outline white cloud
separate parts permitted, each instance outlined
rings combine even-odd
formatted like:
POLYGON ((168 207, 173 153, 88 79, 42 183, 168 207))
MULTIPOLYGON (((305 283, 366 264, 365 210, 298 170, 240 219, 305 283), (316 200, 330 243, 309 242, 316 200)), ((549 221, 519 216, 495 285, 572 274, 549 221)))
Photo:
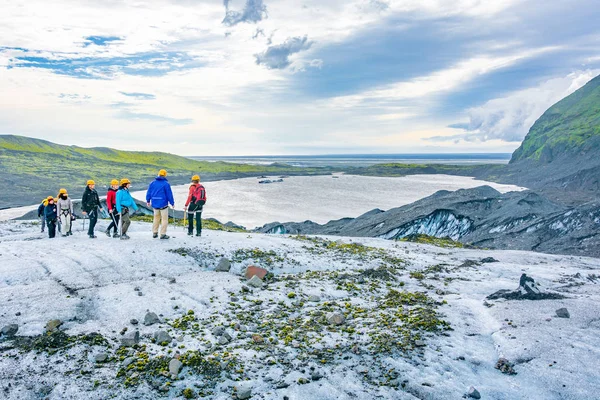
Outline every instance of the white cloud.
POLYGON ((572 73, 564 77, 550 79, 534 87, 518 91, 504 97, 491 100, 480 106, 468 110, 469 122, 466 134, 450 134, 446 137, 442 136, 433 137, 438 141, 447 141, 460 139, 470 141, 481 141, 500 140, 508 142, 521 142, 536 120, 551 106, 563 98, 574 92, 600 73, 600 70, 589 70, 572 73))
POLYGON ((352 95, 334 97, 327 102, 330 107, 354 107, 362 105, 378 107, 403 100, 416 99, 421 99, 438 94, 455 90, 463 85, 476 78, 499 69, 505 68, 525 59, 537 56, 557 49, 557 47, 546 47, 544 48, 527 50, 506 56, 484 56, 474 57, 463 61, 452 67, 435 72, 429 75, 415 78, 409 81, 398 82, 394 84, 352 95))

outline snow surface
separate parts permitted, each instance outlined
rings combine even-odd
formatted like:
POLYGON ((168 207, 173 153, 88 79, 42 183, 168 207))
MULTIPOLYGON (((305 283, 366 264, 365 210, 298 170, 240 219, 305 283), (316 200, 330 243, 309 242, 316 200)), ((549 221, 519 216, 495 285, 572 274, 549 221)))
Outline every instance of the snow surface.
MULTIPOLYGON (((436 300, 448 302, 438 308, 453 330, 437 335, 427 336, 425 347, 383 358, 386 364, 400 372, 399 380, 406 383, 405 388, 378 387, 364 382, 363 372, 368 366, 360 356, 350 355, 347 360, 318 367, 325 378, 299 386, 296 379, 307 376, 300 367, 284 376, 280 365, 255 364, 244 384, 252 387, 253 399, 362 399, 459 399, 474 385, 485 399, 599 399, 600 323, 600 260, 581 257, 548 255, 530 252, 451 249, 372 238, 360 238, 363 245, 384 249, 386 253, 406 260, 406 270, 399 271, 398 279, 406 284, 395 289, 426 292, 436 300), (494 306, 483 305, 486 296, 500 289, 515 289, 522 272, 534 278, 543 289, 565 294, 565 300, 523 301, 487 301, 494 306), (430 274, 422 281, 408 277, 410 272, 441 264, 453 271, 430 274), (493 367, 500 356, 514 362, 517 375, 504 375, 493 367), (479 260, 484 257, 494 257, 500 262, 457 268, 466 260, 479 260), (564 306, 570 310, 570 319, 557 318, 554 311, 564 306), (288 388, 276 389, 269 378, 289 382, 288 388)), ((40 335, 47 320, 58 318, 65 322, 62 328, 70 335, 98 332, 106 337, 118 339, 122 328, 136 329, 128 322, 135 317, 141 322, 149 309, 164 318, 178 318, 187 310, 194 310, 198 318, 226 314, 231 292, 238 293, 245 281, 239 275, 252 260, 234 262, 230 274, 213 271, 222 254, 231 259, 235 250, 257 248, 283 254, 285 259, 269 268, 275 275, 319 271, 356 271, 379 266, 379 259, 342 258, 308 252, 306 242, 286 236, 205 231, 202 238, 188 238, 180 228, 170 228, 170 241, 152 240, 148 223, 132 223, 129 241, 115 240, 100 234, 97 240, 88 239, 77 224, 74 237, 48 239, 34 222, 0 222, 0 326, 19 324, 18 335, 40 335), (199 256, 189 257, 166 251, 179 248, 197 248, 199 256)), ((76 347, 67 353, 71 356, 25 353, 10 348, 10 341, 0 341, 0 399, 21 399, 48 399, 177 398, 194 377, 177 380, 167 392, 161 393, 144 384, 126 390, 116 376, 118 365, 107 364, 94 368, 93 357, 99 349, 76 347), (90 374, 81 376, 70 372, 86 367, 90 374)), ((348 292, 314 280, 296 289, 298 296, 318 295, 328 301, 348 299, 348 292)), ((255 290, 251 298, 290 303, 285 286, 280 281, 263 290, 255 290)), ((234 382, 224 381, 210 399, 231 399, 234 382)), ((144 343, 159 327, 138 325, 144 343)), ((187 334, 181 343, 188 349, 202 348, 194 338, 187 334)), ((257 362, 252 351, 238 350, 243 363, 257 362)), ((148 344, 150 353, 160 354, 160 346, 148 344)), ((239 332, 231 331, 235 343, 244 340, 239 332)), ((348 244, 357 239, 331 238, 348 244)), ((107 226, 107 221, 99 222, 98 233, 107 226)), ((367 298, 354 298, 352 302, 365 303, 367 298)), ((257 356, 266 360, 268 353, 257 356)))

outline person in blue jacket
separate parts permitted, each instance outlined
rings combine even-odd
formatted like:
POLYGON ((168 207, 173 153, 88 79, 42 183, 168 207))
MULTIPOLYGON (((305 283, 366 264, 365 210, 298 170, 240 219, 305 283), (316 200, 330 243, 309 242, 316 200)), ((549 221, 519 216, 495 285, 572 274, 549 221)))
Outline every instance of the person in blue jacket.
POLYGON ((56 226, 58 215, 57 211, 57 207, 52 196, 49 196, 47 199, 48 202, 44 209, 44 217, 48 227, 48 232, 49 238, 54 238, 56 234, 56 226))
POLYGON ((116 197, 116 203, 115 205, 117 212, 120 216, 119 225, 120 223, 120 240, 128 240, 130 237, 126 233, 131 223, 130 218, 130 208, 134 212, 138 210, 137 206, 129 191, 129 189, 131 182, 126 178, 120 180, 120 188, 117 192, 116 197))
POLYGON ((169 235, 166 235, 168 223, 168 209, 169 203, 174 209, 174 200, 171 186, 166 178, 167 174, 166 170, 162 169, 149 187, 146 196, 146 200, 148 207, 152 207, 154 211, 153 226, 152 225, 153 238, 158 238, 159 227, 160 225, 160 239, 169 239, 169 235))

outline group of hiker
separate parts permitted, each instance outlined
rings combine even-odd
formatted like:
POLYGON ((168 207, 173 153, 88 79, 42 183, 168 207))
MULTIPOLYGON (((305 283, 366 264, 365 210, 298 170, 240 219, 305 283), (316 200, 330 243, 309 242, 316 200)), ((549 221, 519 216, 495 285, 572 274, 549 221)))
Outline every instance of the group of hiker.
MULTIPOLYGON (((111 221, 104 233, 109 237, 125 240, 130 239, 127 233, 131 223, 131 217, 139 208, 129 191, 131 184, 130 179, 124 178, 120 180, 113 179, 106 195, 106 210, 111 221)), ((38 209, 38 218, 42 219, 41 229, 42 234, 47 226, 49 239, 56 237, 56 229, 64 237, 72 235, 72 225, 76 217, 73 211, 73 203, 68 194, 66 189, 60 189, 57 197, 50 196, 44 199, 38 209)), ((161 169, 154 181, 150 184, 146 194, 146 203, 148 207, 153 209, 153 219, 152 230, 153 238, 169 239, 167 232, 169 212, 169 207, 175 209, 175 202, 171 187, 167 179, 167 170, 161 169)), ((194 221, 196 226, 196 236, 200 238, 202 230, 201 216, 206 199, 206 190, 200 182, 200 175, 193 175, 184 209, 184 215, 188 220, 188 236, 194 236, 194 221)), ((87 235, 92 239, 96 238, 95 229, 100 213, 104 210, 93 180, 88 180, 81 201, 82 214, 89 220, 87 235)))

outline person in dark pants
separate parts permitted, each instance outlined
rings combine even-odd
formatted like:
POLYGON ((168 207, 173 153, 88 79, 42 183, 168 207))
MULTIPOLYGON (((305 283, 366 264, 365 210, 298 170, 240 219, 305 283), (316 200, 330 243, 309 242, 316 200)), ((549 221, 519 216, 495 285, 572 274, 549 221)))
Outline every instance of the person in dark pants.
POLYGON ((188 197, 185 204, 184 210, 188 215, 188 235, 193 237, 194 223, 194 218, 196 221, 196 236, 201 237, 202 225, 201 216, 204 204, 206 203, 206 190, 200 183, 200 177, 196 175, 192 177, 192 184, 190 185, 188 197))
POLYGON ((89 218, 89 223, 88 236, 91 238, 97 238, 94 233, 94 229, 98 219, 98 209, 102 210, 98 194, 95 189, 95 183, 92 179, 87 181, 87 186, 82 197, 82 212, 85 216, 87 214, 89 218))
POLYGON ((48 227, 48 232, 49 238, 54 238, 56 234, 56 226, 58 214, 57 213, 57 207, 52 196, 47 199, 49 203, 45 206, 44 213, 44 217, 48 227))
POLYGON ((112 235, 113 238, 119 238, 118 228, 120 215, 118 213, 116 207, 116 195, 119 188, 119 182, 115 179, 111 181, 111 186, 108 190, 106 198, 107 209, 110 217, 111 217, 111 222, 104 234, 111 238, 111 228, 115 231, 112 235))
POLYGON ((45 216, 44 215, 45 207, 46 207, 48 203, 48 199, 46 198, 45 197, 38 208, 38 218, 40 219, 41 225, 41 233, 44 233, 46 224, 45 216))

